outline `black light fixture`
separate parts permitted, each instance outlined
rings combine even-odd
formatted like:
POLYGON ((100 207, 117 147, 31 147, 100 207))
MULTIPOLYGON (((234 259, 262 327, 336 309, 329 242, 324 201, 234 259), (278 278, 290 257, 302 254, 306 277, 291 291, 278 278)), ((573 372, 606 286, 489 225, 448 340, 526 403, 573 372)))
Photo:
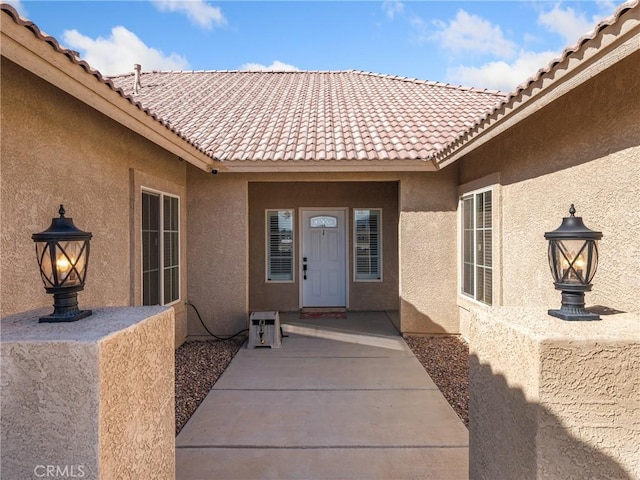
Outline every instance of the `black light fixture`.
POLYGON ((581 217, 575 217, 575 206, 571 204, 569 217, 564 217, 561 226, 553 231, 545 233, 545 239, 549 240, 548 258, 556 289, 562 291, 562 302, 560 310, 548 310, 548 314, 564 320, 600 320, 599 315, 585 310, 584 293, 591 290, 591 282, 596 272, 598 261, 597 241, 602 238, 602 233, 591 230, 584 225, 581 217))
POLYGON ((53 218, 50 226, 47 230, 31 235, 36 245, 36 253, 42 279, 46 292, 54 295, 54 310, 53 314, 39 319, 40 322, 71 322, 87 317, 92 314, 91 310, 78 310, 77 292, 83 290, 87 271, 91 233, 82 231, 75 227, 71 218, 65 218, 65 209, 60 205, 59 218, 53 218))

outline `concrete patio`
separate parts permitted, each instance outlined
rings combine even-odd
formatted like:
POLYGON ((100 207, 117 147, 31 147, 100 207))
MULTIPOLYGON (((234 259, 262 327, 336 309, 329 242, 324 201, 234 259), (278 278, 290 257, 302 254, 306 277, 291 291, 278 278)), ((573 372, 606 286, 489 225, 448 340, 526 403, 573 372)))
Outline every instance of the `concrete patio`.
POLYGON ((227 479, 468 479, 468 432, 397 332, 384 312, 362 314, 349 313, 347 319, 299 319, 297 314, 285 314, 281 317, 285 334, 281 349, 241 349, 230 365, 176 439, 176 479, 227 479))

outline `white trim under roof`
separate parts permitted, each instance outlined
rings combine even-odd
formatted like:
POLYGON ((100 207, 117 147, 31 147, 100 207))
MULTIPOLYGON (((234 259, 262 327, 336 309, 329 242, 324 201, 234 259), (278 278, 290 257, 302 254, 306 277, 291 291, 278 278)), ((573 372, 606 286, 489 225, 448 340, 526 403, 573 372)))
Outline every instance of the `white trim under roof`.
POLYGON ((218 163, 223 166, 226 173, 327 173, 334 172, 338 173, 347 172, 426 172, 438 170, 432 160, 350 160, 338 160, 332 161, 320 160, 230 160, 218 163))

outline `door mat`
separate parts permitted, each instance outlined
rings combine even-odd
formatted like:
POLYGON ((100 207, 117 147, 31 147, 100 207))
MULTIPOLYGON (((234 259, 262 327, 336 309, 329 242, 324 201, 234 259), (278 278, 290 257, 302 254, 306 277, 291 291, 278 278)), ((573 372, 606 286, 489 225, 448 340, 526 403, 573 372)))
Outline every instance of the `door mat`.
POLYGON ((300 312, 300 319, 346 319, 347 317, 346 312, 300 312))

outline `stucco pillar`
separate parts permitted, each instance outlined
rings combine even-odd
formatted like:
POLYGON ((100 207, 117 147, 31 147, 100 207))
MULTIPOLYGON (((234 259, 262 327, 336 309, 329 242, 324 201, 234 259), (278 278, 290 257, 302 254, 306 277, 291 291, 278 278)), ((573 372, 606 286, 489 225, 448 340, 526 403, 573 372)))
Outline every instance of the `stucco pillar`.
MULTIPOLYGON (((248 249, 248 183, 246 177, 222 174, 216 175, 207 174, 194 167, 188 167, 188 208, 189 214, 188 237, 188 299, 199 311, 205 324, 216 335, 232 335, 247 327, 249 311, 248 300, 249 268, 248 249)), ((193 308, 188 308, 188 336, 210 338, 207 331, 203 328, 193 308)))
POLYGON ((637 453, 640 442, 640 354, 639 316, 631 314, 603 316, 601 321, 585 322, 568 322, 548 316, 543 308, 495 308, 484 312, 475 312, 470 327, 470 452, 470 478, 491 480, 499 478, 524 480, 548 478, 569 479, 600 478, 640 478, 640 457, 637 453))
POLYGON ((34 478, 83 478, 100 479, 123 478, 175 478, 174 311, 163 307, 132 307, 124 308, 95 309, 91 317, 72 323, 38 323, 38 317, 51 312, 48 308, 1 318, 1 437, 2 441, 1 464, 3 478, 21 479, 34 478))
POLYGON ((400 325, 395 325, 404 333, 419 333, 434 334, 459 332, 459 327, 456 297, 457 266, 456 261, 456 210, 457 206, 456 185, 456 168, 445 171, 403 177, 400 185, 399 252, 399 265, 400 325))

